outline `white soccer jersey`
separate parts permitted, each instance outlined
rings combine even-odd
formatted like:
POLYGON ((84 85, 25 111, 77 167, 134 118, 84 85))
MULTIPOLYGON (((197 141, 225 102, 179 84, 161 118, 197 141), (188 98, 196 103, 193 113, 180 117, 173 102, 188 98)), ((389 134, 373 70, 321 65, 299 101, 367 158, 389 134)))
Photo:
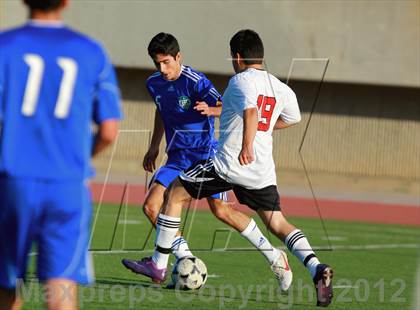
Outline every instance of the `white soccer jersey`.
POLYGON ((229 183, 236 184, 251 189, 260 189, 270 185, 277 185, 276 179, 275 166, 272 154, 272 133, 276 120, 280 117, 286 123, 291 124, 299 122, 301 118, 295 93, 289 87, 274 76, 263 70, 250 68, 230 78, 228 86, 223 96, 223 105, 220 123, 220 129, 219 148, 214 160, 216 172, 229 183), (238 157, 242 148, 243 130, 243 111, 250 108, 258 108, 258 129, 254 142, 254 149, 255 159, 251 164, 242 166, 240 165, 238 157))

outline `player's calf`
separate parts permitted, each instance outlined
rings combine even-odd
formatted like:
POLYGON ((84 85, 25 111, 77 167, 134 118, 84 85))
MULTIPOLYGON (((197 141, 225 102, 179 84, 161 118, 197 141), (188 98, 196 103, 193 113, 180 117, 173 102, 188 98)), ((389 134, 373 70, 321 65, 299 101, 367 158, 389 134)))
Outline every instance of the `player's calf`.
POLYGON ((49 310, 59 310, 63 309, 74 310, 78 309, 77 288, 77 284, 73 281, 66 279, 52 279, 47 281, 46 285, 47 295, 47 305, 49 310))
POLYGON ((163 203, 163 199, 164 193, 166 189, 165 187, 158 183, 153 183, 150 187, 143 205, 143 211, 147 218, 148 218, 154 227, 156 224, 157 218, 158 216, 163 203))

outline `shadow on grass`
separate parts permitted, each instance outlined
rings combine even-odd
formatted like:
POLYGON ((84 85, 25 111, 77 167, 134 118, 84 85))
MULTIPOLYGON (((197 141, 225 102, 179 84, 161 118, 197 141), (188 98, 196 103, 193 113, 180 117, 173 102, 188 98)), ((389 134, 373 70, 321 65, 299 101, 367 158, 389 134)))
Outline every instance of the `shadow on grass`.
POLYGON ((121 278, 113 277, 101 278, 97 278, 95 282, 95 285, 119 285, 128 286, 133 285, 140 286, 146 288, 154 288, 159 289, 159 286, 150 282, 149 283, 146 279, 145 281, 131 280, 121 278))

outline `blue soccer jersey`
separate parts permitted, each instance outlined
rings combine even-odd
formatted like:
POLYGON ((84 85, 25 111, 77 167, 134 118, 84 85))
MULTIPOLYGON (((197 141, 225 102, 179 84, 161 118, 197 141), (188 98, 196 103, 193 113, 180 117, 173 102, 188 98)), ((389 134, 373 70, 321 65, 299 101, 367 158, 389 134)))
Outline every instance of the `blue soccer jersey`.
POLYGON ((91 175, 90 159, 93 145, 91 127, 92 120, 99 124, 108 119, 121 119, 120 100, 114 69, 103 48, 95 41, 61 24, 49 24, 30 22, 24 26, 0 33, 0 121, 2 128, 0 139, 0 173, 14 177, 31 177, 52 179, 81 180, 91 175))
POLYGON ((214 147, 217 142, 214 137, 214 117, 209 117, 205 115, 201 115, 194 107, 197 101, 204 101, 211 107, 216 106, 218 101, 221 101, 221 96, 205 75, 187 66, 182 65, 180 77, 173 81, 165 80, 159 72, 157 72, 150 76, 147 81, 147 89, 154 100, 164 125, 166 142, 167 142, 167 152, 185 149, 197 149, 208 150, 214 147))

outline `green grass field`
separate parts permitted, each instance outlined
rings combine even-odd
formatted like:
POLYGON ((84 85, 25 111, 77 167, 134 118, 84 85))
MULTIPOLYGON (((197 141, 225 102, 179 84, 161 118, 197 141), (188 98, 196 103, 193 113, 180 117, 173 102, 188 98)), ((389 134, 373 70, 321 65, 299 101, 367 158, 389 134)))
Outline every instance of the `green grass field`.
MULTIPOLYGON (((170 290, 152 284, 147 278, 135 275, 124 268, 120 262, 122 258, 137 258, 150 255, 155 237, 154 230, 148 238, 151 226, 139 209, 134 207, 122 207, 118 220, 119 207, 114 205, 102 205, 96 221, 92 243, 96 277, 96 285, 79 291, 81 307, 85 309, 285 309, 315 309, 315 292, 309 274, 296 258, 289 255, 289 261, 294 273, 294 282, 288 294, 279 294, 275 280, 264 257, 250 247, 246 240, 213 217, 209 211, 190 210, 183 230, 193 252, 205 262, 209 271, 209 277, 205 287, 199 290, 190 292, 170 290)), ((310 240, 321 260, 332 265, 335 270, 335 297, 331 309, 414 309, 415 278, 420 252, 420 232, 418 228, 399 226, 333 221, 326 221, 324 230, 320 220, 292 218, 291 222, 303 230, 310 240)), ((34 279, 33 270, 25 287, 27 302, 24 309, 42 309, 42 290, 34 279)), ((277 246, 284 246, 271 235, 270 239, 277 246)))

